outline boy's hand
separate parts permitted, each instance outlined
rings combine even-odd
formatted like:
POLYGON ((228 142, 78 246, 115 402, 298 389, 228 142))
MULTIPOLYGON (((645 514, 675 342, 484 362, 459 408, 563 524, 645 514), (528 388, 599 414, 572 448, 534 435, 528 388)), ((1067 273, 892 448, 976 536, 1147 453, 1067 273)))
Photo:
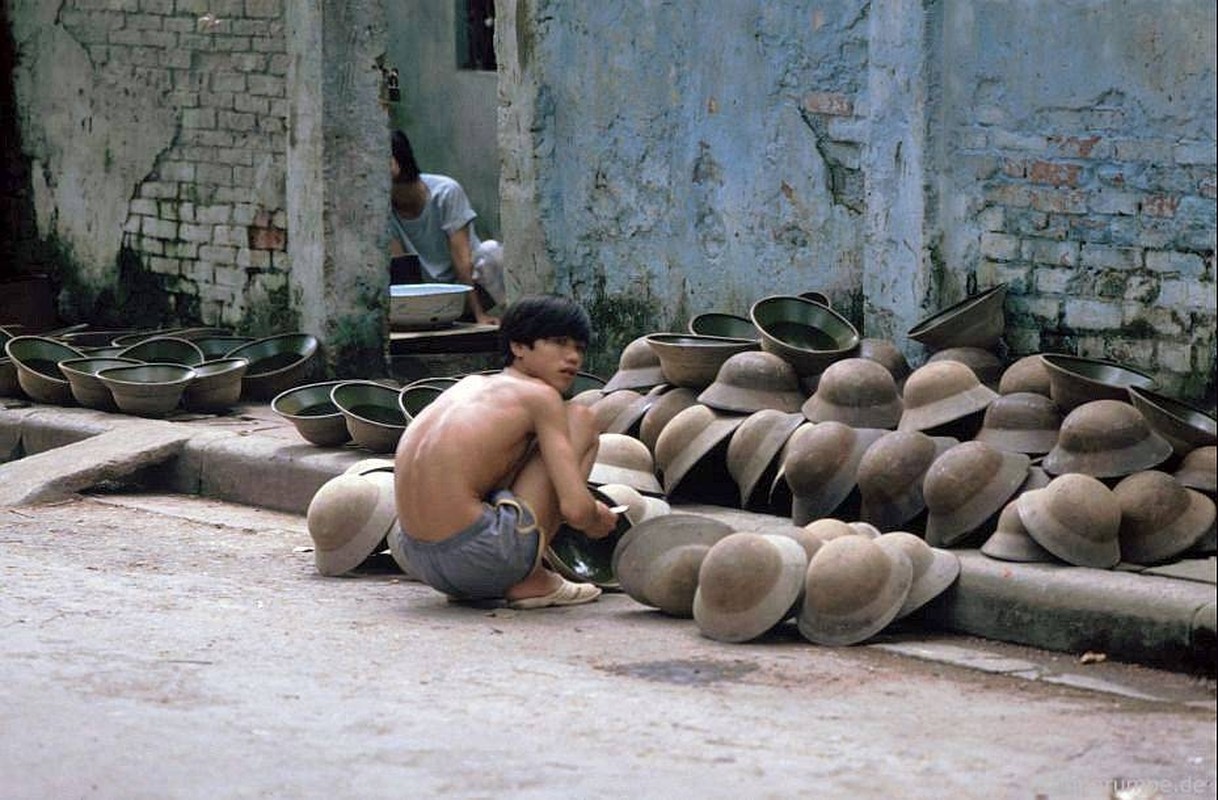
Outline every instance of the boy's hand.
POLYGON ((618 516, 607 505, 599 501, 595 501, 596 509, 596 524, 583 532, 591 539, 601 539, 612 533, 617 528, 618 516))

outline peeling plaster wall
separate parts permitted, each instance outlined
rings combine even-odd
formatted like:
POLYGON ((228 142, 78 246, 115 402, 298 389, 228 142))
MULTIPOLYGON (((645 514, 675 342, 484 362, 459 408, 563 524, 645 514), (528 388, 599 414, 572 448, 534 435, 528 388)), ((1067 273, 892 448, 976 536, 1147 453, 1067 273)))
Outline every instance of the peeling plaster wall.
POLYGON ((176 114, 159 101, 160 89, 131 64, 94 64, 84 43, 58 20, 61 7, 34 0, 13 0, 11 12, 15 44, 22 56, 14 76, 16 94, 21 100, 21 125, 25 147, 30 157, 37 228, 44 236, 55 237, 82 269, 81 279, 92 284, 102 284, 115 263, 124 234, 123 229, 133 188, 151 171, 158 155, 172 143, 176 132, 176 114))
POLYGON ((624 343, 648 331, 681 328, 691 314, 707 310, 746 311, 753 299, 775 292, 823 291, 868 335, 893 338, 917 364, 927 354, 903 335, 916 321, 1000 281, 1010 282, 1007 343, 1010 352, 1063 351, 1111 358, 1151 371, 1170 394, 1214 403, 1215 97, 1215 6, 1207 0, 1026 0, 895 0, 717 4, 711 9, 673 3, 571 4, 548 0, 511 0, 499 4, 501 199, 511 292, 566 290, 586 302, 603 334, 594 345, 595 365, 610 372, 624 343))
POLYGON ((961 299, 969 286, 1009 282, 1007 342, 1015 354, 1039 351, 1068 352, 1114 360, 1151 371, 1167 394, 1214 405, 1216 292, 1214 269, 1216 218, 1216 5, 1198 0, 1144 0, 1010 3, 987 0, 945 4, 942 182, 945 275, 940 296, 944 302, 961 299))
POLYGON ((713 309, 746 313, 754 300, 767 294, 819 290, 849 309, 861 290, 862 198, 857 94, 865 88, 866 3, 720 4, 711 11, 682 4, 617 5, 510 2, 500 6, 497 46, 501 67, 501 143, 505 152, 503 195, 505 237, 518 291, 556 288, 571 292, 590 306, 603 333, 602 344, 611 348, 650 330, 683 329, 690 312, 713 309), (535 209, 508 209, 517 202, 536 205, 535 209))
POLYGON ((138 325, 203 322, 265 332, 294 325, 294 315, 286 301, 288 268, 284 183, 287 70, 281 0, 67 0, 51 5, 33 0, 13 0, 10 17, 17 54, 13 75, 25 157, 29 160, 38 237, 57 253, 54 268, 61 316, 67 321, 138 325))

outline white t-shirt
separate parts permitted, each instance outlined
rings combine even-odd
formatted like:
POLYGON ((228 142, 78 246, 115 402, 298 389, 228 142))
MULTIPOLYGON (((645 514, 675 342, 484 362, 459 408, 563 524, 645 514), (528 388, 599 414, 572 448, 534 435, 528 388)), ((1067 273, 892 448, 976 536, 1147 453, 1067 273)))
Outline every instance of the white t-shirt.
POLYGON ((431 282, 454 283, 458 280, 449 249, 449 236, 468 224, 471 254, 477 249, 480 243, 472 223, 476 216, 461 185, 447 176, 423 173, 420 177, 428 188, 429 196, 422 213, 416 219, 406 219, 397 214, 391 202, 389 212, 390 235, 398 239, 407 252, 418 255, 425 277, 431 282))

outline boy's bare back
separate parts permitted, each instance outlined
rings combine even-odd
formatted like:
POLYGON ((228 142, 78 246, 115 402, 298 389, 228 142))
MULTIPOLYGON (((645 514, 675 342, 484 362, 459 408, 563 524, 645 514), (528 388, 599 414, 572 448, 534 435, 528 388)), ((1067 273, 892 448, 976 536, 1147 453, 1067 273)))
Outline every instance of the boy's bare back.
POLYGON ((426 541, 438 541, 466 527, 480 516, 483 499, 495 489, 507 487, 534 445, 539 423, 566 426, 564 401, 555 389, 538 380, 507 371, 487 376, 468 376, 441 394, 410 422, 398 446, 395 464, 397 506, 401 525, 414 538, 426 541))

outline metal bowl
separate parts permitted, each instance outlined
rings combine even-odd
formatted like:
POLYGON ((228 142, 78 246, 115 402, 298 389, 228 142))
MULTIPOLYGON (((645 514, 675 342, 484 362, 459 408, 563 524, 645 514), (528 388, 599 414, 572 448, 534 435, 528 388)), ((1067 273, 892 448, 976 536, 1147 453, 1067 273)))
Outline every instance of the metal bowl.
POLYGON ((4 345, 5 352, 16 368, 18 385, 29 398, 38 402, 61 405, 71 405, 74 401, 68 380, 58 365, 62 361, 86 356, 80 350, 49 337, 33 335, 11 337, 4 345))
POLYGON ((123 412, 143 416, 158 417, 167 415, 179 405, 183 393, 195 375, 195 371, 189 366, 171 363, 146 363, 102 369, 97 374, 98 379, 109 388, 118 407, 123 412))
POLYGON ((391 326, 403 329, 422 330, 446 327, 460 317, 466 307, 466 297, 473 287, 462 284, 422 283, 418 284, 394 284, 390 286, 390 300, 389 317, 391 326))
POLYGON ((988 349, 993 348, 1001 338, 1005 326, 1004 305, 1007 289, 1007 283, 1001 283, 976 295, 971 296, 924 319, 908 330, 907 336, 933 350, 955 347, 976 347, 988 349))
POLYGON ((131 329, 87 330, 67 333, 57 337, 61 341, 74 347, 84 350, 99 347, 111 346, 114 339, 132 333, 131 329))
POLYGON ((791 364, 800 377, 817 375, 834 362, 854 355, 858 350, 860 339, 858 332, 848 320, 828 307, 803 297, 777 295, 758 300, 751 308, 750 317, 760 332, 762 349, 779 356, 791 364))
POLYGON ((335 386, 331 391, 331 400, 343 414, 352 440, 357 444, 375 453, 386 453, 393 452, 409 420, 399 404, 400 389, 371 381, 348 381, 335 386))
POLYGON ((1117 363, 1085 357, 1060 354, 1040 354, 1049 376, 1051 397, 1064 414, 1085 403, 1097 400, 1108 399, 1131 402, 1128 387, 1133 387, 1154 389, 1156 385, 1154 378, 1142 372, 1117 363))
POLYGON ((399 392, 398 397, 399 408, 408 422, 416 416, 428 405, 443 393, 446 387, 437 384, 417 381, 403 387, 399 392))
POLYGON ((137 360, 117 357, 97 357, 91 355, 85 358, 67 359, 59 363, 59 367, 69 382, 72 395, 81 406, 106 411, 114 411, 117 407, 110 389, 96 376, 100 370, 113 367, 137 365, 143 363, 137 360))
POLYGON ((226 354, 226 358, 246 358, 249 362, 249 366, 243 378, 243 395, 254 400, 271 400, 283 391, 306 382, 318 355, 319 345, 317 338, 309 334, 296 332, 266 337, 238 346, 226 354))
POLYGON ((1170 443, 1176 455, 1182 457, 1198 447, 1218 444, 1218 423, 1213 416, 1186 403, 1144 388, 1129 386, 1128 393, 1134 406, 1142 413, 1150 427, 1170 443))
POLYGON ((21 392, 16 367, 12 359, 7 357, 0 357, 0 397, 9 396, 18 396, 21 392))
POLYGON ((760 340, 760 333, 752 322, 745 317, 725 312, 706 312, 696 315, 689 320, 688 327, 690 333, 702 335, 726 337, 731 338, 760 340))
POLYGON ((238 402, 242 389, 242 380, 250 362, 243 358, 227 358, 208 361, 194 367, 195 376, 183 393, 182 402, 183 407, 189 410, 203 412, 214 412, 226 410, 238 402))
POLYGON ((332 447, 343 445, 351 439, 343 413, 331 399, 331 390, 345 381, 326 381, 294 387, 283 392, 271 400, 271 410, 292 423, 300 435, 307 441, 317 446, 332 447))
POLYGON ((667 382, 676 386, 701 390, 714 382, 721 366, 729 358, 738 353, 760 349, 757 339, 743 339, 693 334, 665 333, 653 333, 646 337, 648 343, 659 358, 663 375, 667 382))
POLYGON ((228 335, 221 336, 206 336, 189 340, 204 353, 205 359, 210 360, 222 358, 236 348, 254 341, 252 337, 228 335))
POLYGON ((149 329, 137 330, 117 336, 112 340, 111 345, 127 347, 150 338, 161 336, 167 336, 175 334, 182 328, 159 328, 157 329, 149 329))
POLYGON ((190 366, 201 364, 206 359, 201 350, 189 340, 171 336, 153 336, 131 345, 119 353, 119 357, 132 359, 148 363, 174 363, 190 366))
MULTIPOLYGON (((624 513, 617 515, 617 527, 607 536, 600 539, 590 539, 582 533, 564 524, 560 525, 546 551, 547 558, 558 573, 571 580, 589 582, 606 589, 617 589, 621 586, 613 568, 613 555, 618 542, 633 525, 624 513)), ((597 499, 611 506, 616 505, 614 500, 596 488, 589 489, 597 499)))

